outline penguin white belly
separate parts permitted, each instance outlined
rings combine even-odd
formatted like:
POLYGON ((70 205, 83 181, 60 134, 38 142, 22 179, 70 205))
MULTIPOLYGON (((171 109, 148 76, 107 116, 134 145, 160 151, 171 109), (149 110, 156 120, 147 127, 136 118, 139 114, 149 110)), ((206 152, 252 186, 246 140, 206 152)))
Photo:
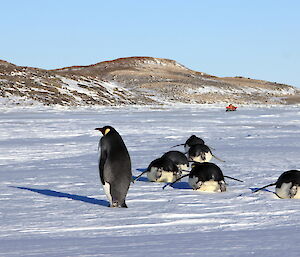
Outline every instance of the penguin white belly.
POLYGON ((188 170, 188 166, 185 164, 180 164, 182 165, 178 165, 178 169, 180 170, 187 171, 188 170))
POLYGON ((220 186, 218 182, 213 180, 207 181, 201 183, 201 181, 197 183, 198 180, 197 177, 193 176, 195 177, 189 178, 189 183, 192 188, 197 191, 208 192, 220 192, 220 186))
POLYGON ((292 183, 292 182, 288 183, 282 183, 281 187, 279 188, 276 187, 275 192, 276 190, 276 193, 279 197, 284 199, 289 198, 290 198, 290 190, 292 183))
POLYGON ((112 204, 112 197, 110 191, 110 184, 107 182, 105 182, 105 185, 104 183, 103 188, 108 200, 109 200, 111 206, 112 204))
MULTIPOLYGON (((292 182, 288 183, 283 183, 280 188, 277 188, 276 186, 276 191, 275 189, 277 195, 281 198, 285 199, 287 198, 291 198, 290 192, 292 184, 292 182)), ((293 196, 291 197, 294 199, 300 199, 300 188, 298 185, 295 189, 297 190, 296 194, 293 196)))
POLYGON ((220 186, 218 182, 216 181, 210 180, 212 181, 205 181, 197 191, 210 192, 220 192, 220 186))
POLYGON ((192 161, 201 163, 205 162, 209 162, 212 158, 213 157, 211 153, 210 152, 206 153, 205 152, 205 156, 204 160, 200 157, 202 156, 192 157, 192 161))
POLYGON ((158 169, 156 167, 152 167, 148 173, 147 171, 147 176, 149 181, 156 182, 161 182, 170 183, 175 181, 176 179, 176 178, 173 173, 173 172, 162 171, 161 174, 161 175, 158 179, 156 173, 157 175, 158 169))
POLYGON ((173 172, 171 172, 163 171, 161 177, 156 181, 159 182, 171 183, 174 182, 176 179, 176 177, 175 177, 173 172))

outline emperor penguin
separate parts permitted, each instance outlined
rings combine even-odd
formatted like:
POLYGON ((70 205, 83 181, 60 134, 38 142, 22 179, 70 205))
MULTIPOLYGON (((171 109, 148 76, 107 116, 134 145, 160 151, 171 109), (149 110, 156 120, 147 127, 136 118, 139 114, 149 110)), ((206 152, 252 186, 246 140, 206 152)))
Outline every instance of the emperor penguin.
POLYGON ((226 190, 226 186, 224 178, 222 171, 216 164, 208 162, 203 162, 205 163, 194 163, 192 166, 191 172, 190 173, 188 182, 193 189, 194 190, 209 192, 225 192, 226 190))
POLYGON ((104 126, 104 127, 94 129, 102 132, 103 136, 100 140, 99 145, 101 149, 101 154, 99 160, 99 171, 101 182, 103 186, 104 191, 110 203, 110 207, 123 207, 127 208, 125 201, 126 196, 132 179, 131 164, 130 156, 126 147, 121 137, 117 131, 113 127, 109 126, 104 126))
POLYGON ((254 191, 252 192, 256 192, 261 190, 270 186, 274 186, 275 184, 275 193, 278 197, 283 199, 287 199, 291 198, 292 199, 300 199, 300 171, 298 170, 290 170, 281 174, 276 182, 265 186, 254 191))
POLYGON ((190 147, 188 151, 188 157, 189 161, 197 162, 199 163, 208 162, 212 159, 213 155, 210 149, 207 145, 203 144, 195 144, 190 147))
POLYGON ((156 182, 172 182, 174 181, 181 176, 181 173, 176 165, 173 161, 166 157, 160 157, 160 158, 153 160, 149 165, 147 169, 148 170, 147 175, 149 181, 156 182))
POLYGON ((183 153, 179 151, 169 151, 162 155, 164 156, 161 157, 166 157, 173 161, 177 166, 180 171, 187 171, 189 167, 189 163, 187 158, 184 153, 183 153))
POLYGON ((300 199, 300 171, 298 170, 289 170, 280 175, 276 183, 275 191, 278 197, 281 198, 289 198, 300 199))
POLYGON ((179 178, 180 178, 181 174, 182 174, 181 170, 179 170, 176 164, 170 159, 165 156, 160 157, 154 160, 149 164, 148 168, 137 177, 134 179, 136 180, 144 174, 147 173, 147 177, 149 181, 154 182, 164 182, 169 183, 173 182, 179 178))
POLYGON ((200 144, 200 145, 205 144, 204 140, 200 138, 195 135, 190 136, 188 139, 187 139, 185 143, 179 144, 172 147, 173 148, 179 146, 184 146, 185 151, 186 153, 188 152, 190 147, 193 145, 200 144))
POLYGON ((164 186, 163 189, 167 187, 167 186, 171 186, 175 183, 183 178, 188 176, 189 178, 188 182, 190 186, 191 186, 193 190, 208 192, 226 192, 226 184, 224 179, 225 177, 236 181, 243 182, 242 180, 228 176, 223 175, 222 171, 216 164, 208 162, 198 163, 200 162, 196 162, 191 165, 192 169, 189 173, 180 177, 173 182, 164 186))
POLYGON ((185 152, 188 152, 190 148, 191 147, 195 145, 205 145, 205 143, 203 139, 198 137, 194 135, 193 135, 189 137, 186 141, 184 145, 185 152))

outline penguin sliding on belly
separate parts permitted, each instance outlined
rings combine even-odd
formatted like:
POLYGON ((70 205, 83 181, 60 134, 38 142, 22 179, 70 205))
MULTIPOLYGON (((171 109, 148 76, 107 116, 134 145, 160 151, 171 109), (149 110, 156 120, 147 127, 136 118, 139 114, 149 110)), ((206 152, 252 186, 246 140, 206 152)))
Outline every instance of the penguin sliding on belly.
POLYGON ((99 172, 102 185, 106 195, 110 203, 110 207, 123 207, 127 208, 125 201, 126 196, 132 179, 131 164, 130 156, 126 147, 121 137, 117 131, 113 127, 109 126, 104 126, 106 127, 94 129, 102 132, 103 136, 100 140, 99 146, 101 147, 101 153, 99 161, 99 172))
POLYGON ((184 144, 179 144, 172 147, 173 149, 173 147, 182 146, 180 145, 184 146, 185 152, 188 152, 190 147, 193 145, 194 145, 198 144, 203 145, 205 144, 204 140, 194 135, 193 135, 189 137, 184 144))
POLYGON ((191 147, 195 145, 205 145, 205 144, 204 140, 194 135, 193 135, 189 137, 185 143, 184 146, 185 151, 188 152, 190 148, 191 147))
POLYGON ((213 157, 220 161, 224 162, 224 161, 214 155, 211 151, 211 149, 214 149, 206 145, 205 144, 204 140, 194 135, 193 135, 188 138, 184 144, 179 144, 172 147, 174 147, 182 145, 184 146, 185 152, 188 156, 188 160, 192 162, 209 162, 213 157))
POLYGON ((215 164, 213 163, 207 162, 203 162, 205 163, 194 163, 190 172, 190 173, 181 177, 177 180, 170 184, 164 185, 163 190, 166 186, 170 185, 172 185, 184 177, 189 176, 189 180, 188 181, 189 185, 193 188, 193 190, 208 192, 225 192, 226 190, 226 186, 225 182, 224 177, 235 180, 240 182, 244 182, 243 181, 228 176, 224 176, 221 169, 215 164))
POLYGON ((149 164, 148 168, 137 177, 134 179, 136 180, 144 174, 147 173, 148 180, 152 182, 163 182, 170 183, 176 180, 180 177, 182 173, 181 172, 173 161, 165 156, 160 157, 154 160, 149 164))
POLYGON ((205 162, 209 162, 212 159, 213 155, 209 147, 203 144, 202 145, 198 144, 197 144, 190 147, 188 153, 187 152, 189 161, 201 163, 205 162))
POLYGON ((209 192, 224 192, 226 191, 226 187, 224 179, 224 176, 221 170, 218 166, 213 163, 206 162, 204 163, 194 163, 191 171, 189 175, 189 179, 188 182, 193 189, 194 190, 209 192))
POLYGON ((185 155, 185 154, 179 151, 168 151, 170 152, 166 152, 162 157, 166 157, 173 161, 177 166, 180 171, 187 171, 189 167, 189 163, 188 159, 185 155))
POLYGON ((290 170, 281 174, 276 182, 265 186, 254 191, 252 192, 254 193, 259 191, 270 186, 276 186, 275 189, 275 193, 279 198, 286 199, 292 198, 293 199, 300 199, 300 171, 298 170, 290 170))
POLYGON ((222 162, 226 162, 221 159, 217 157, 213 154, 208 146, 203 144, 204 145, 197 144, 190 147, 188 153, 187 153, 189 161, 201 163, 206 162, 210 162, 210 161, 213 157, 218 160, 222 162))

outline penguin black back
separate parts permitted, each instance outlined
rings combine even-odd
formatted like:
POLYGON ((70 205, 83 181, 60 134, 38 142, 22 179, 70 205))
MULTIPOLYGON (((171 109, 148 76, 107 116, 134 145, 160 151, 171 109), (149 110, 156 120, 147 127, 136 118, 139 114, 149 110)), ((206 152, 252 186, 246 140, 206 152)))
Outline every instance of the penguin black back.
POLYGON ((182 169, 185 169, 181 167, 184 167, 184 165, 186 170, 188 168, 189 164, 188 160, 184 153, 183 153, 179 151, 168 151, 170 152, 166 152, 162 157, 164 157, 168 158, 173 161, 176 165, 182 169))
POLYGON ((204 140, 194 135, 191 136, 187 139, 185 143, 179 144, 172 147, 182 146, 183 145, 185 149, 185 152, 187 152, 189 148, 193 145, 198 144, 204 144, 204 140))
POLYGON ((212 192, 216 192, 218 191, 222 192, 226 191, 226 187, 223 174, 221 170, 218 166, 213 163, 206 162, 204 163, 195 163, 192 165, 192 169, 189 175, 189 183, 191 187, 195 190, 205 191, 212 192))
POLYGON ((199 181, 207 181, 211 180, 218 181, 224 181, 224 176, 221 169, 215 164, 214 163, 206 162, 204 163, 195 163, 192 165, 192 169, 190 173, 189 177, 197 176, 199 179, 199 181))
POLYGON ((207 162, 211 160, 212 159, 212 155, 211 151, 209 147, 203 144, 197 144, 191 146, 188 151, 188 156, 190 161, 201 162, 207 162))
POLYGON ((189 146, 190 148, 193 144, 194 145, 198 144, 203 145, 205 144, 204 140, 194 135, 193 135, 189 137, 185 143, 184 146, 189 146))
POLYGON ((175 163, 170 159, 167 157, 163 156, 161 157, 156 159, 151 162, 148 167, 147 170, 150 171, 152 167, 155 167, 161 169, 165 171, 174 172, 174 171, 177 172, 178 170, 178 169, 175 163))
POLYGON ((174 181, 181 176, 181 172, 178 168, 176 164, 170 159, 166 157, 163 156, 152 161, 149 165, 147 169, 147 176, 149 180, 149 181, 156 182, 172 182, 174 181))
POLYGON ((300 171, 298 170, 290 170, 281 174, 278 179, 276 183, 276 188, 280 188, 281 187, 283 183, 292 183, 292 187, 293 186, 295 185, 300 186, 300 171))
POLYGON ((101 153, 99 164, 99 172, 102 184, 105 192, 110 202, 111 207, 127 207, 125 202, 125 198, 127 194, 132 177, 131 168, 131 162, 129 154, 127 149, 121 137, 117 131, 113 127, 109 126, 104 127, 95 129, 102 132, 103 136, 100 141, 101 153))

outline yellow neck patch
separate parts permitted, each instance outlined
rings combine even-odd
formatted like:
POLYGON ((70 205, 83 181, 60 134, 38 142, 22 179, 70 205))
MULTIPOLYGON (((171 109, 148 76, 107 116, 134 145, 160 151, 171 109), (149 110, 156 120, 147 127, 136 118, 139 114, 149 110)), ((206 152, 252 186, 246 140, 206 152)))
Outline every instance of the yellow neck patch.
POLYGON ((104 133, 104 135, 106 135, 111 131, 109 130, 111 129, 107 128, 104 133))

